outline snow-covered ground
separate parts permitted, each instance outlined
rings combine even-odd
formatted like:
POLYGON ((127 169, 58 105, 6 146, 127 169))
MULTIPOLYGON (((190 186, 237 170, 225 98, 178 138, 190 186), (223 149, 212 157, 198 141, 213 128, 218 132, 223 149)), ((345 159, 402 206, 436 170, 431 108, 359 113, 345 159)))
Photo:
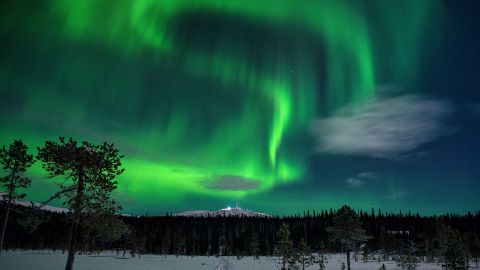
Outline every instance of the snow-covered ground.
MULTIPOLYGON (((280 268, 275 258, 265 257, 255 260, 251 257, 245 257, 239 260, 235 257, 205 257, 203 256, 191 257, 182 256, 178 257, 172 256, 144 255, 140 259, 136 258, 116 256, 112 253, 103 253, 100 255, 77 255, 75 258, 74 269, 79 270, 133 270, 137 269, 142 270, 219 270, 275 270, 280 268)), ((60 252, 44 251, 9 251, 0 255, 0 270, 47 270, 64 269, 66 259, 66 255, 60 252)), ((340 254, 330 255, 326 269, 341 270, 341 263, 346 261, 345 256, 340 254)), ((374 262, 365 263, 352 261, 352 270, 375 270, 379 269, 382 263, 374 262)), ((424 264, 419 265, 419 270, 439 270, 442 266, 435 264, 424 264)), ((397 269, 394 262, 388 261, 384 262, 387 270, 392 270, 397 269)), ((309 270, 318 269, 318 266, 311 266, 309 270)))

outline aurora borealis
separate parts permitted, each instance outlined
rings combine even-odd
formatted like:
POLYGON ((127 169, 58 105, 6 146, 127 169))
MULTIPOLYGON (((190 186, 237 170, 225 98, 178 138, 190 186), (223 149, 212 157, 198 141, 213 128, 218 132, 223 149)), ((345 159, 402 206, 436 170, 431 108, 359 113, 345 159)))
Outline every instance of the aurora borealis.
MULTIPOLYGON (((238 201, 242 207, 278 214, 299 213, 307 209, 325 209, 347 203, 357 208, 379 208, 394 211, 401 209, 432 213, 474 210, 480 202, 473 190, 479 187, 478 144, 474 138, 480 131, 473 123, 478 120, 479 97, 469 92, 480 85, 465 69, 472 64, 468 49, 457 44, 457 39, 474 34, 457 31, 468 26, 456 21, 459 7, 439 1, 301 1, 279 0, 246 1, 195 0, 81 1, 14 1, 0 4, 0 95, 0 145, 21 137, 33 150, 45 140, 61 136, 96 142, 106 141, 114 143, 124 155, 125 172, 120 178, 116 197, 127 213, 159 214, 193 208, 216 209, 238 201), (460 60, 448 57, 452 51, 463 52, 460 60)), ((46 180, 38 163, 31 173, 34 183, 27 198, 43 200, 54 187, 52 180, 46 180)))

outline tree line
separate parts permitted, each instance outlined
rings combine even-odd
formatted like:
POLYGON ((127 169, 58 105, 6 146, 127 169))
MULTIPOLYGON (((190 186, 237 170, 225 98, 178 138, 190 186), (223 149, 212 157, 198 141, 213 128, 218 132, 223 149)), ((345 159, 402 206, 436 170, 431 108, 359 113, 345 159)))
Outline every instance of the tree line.
MULTIPOLYGON (((385 214, 372 211, 368 213, 362 211, 354 213, 358 219, 350 217, 345 221, 358 220, 356 228, 360 227, 365 232, 358 237, 358 241, 347 240, 344 245, 341 234, 334 235, 335 219, 339 211, 330 210, 302 215, 283 217, 198 217, 158 216, 121 216, 120 218, 129 229, 130 233, 121 235, 118 239, 111 240, 89 233, 87 228, 80 228, 78 242, 78 252, 93 253, 103 250, 116 250, 120 255, 131 254, 140 256, 145 253, 184 256, 268 256, 278 256, 282 227, 287 229, 290 248, 285 248, 292 250, 307 246, 310 253, 352 252, 352 259, 368 261, 397 259, 401 263, 405 264, 408 260, 446 263, 448 255, 465 264, 471 259, 478 261, 480 254, 479 231, 480 213, 460 215, 446 215, 427 217, 410 214, 385 214)), ((9 226, 6 235, 6 249, 49 249, 67 252, 69 241, 69 213, 42 212, 48 221, 39 225, 34 233, 22 226, 9 226)), ((11 222, 21 224, 24 217, 21 213, 12 212, 11 222)), ((23 211, 28 211, 28 207, 20 207, 23 211)))
POLYGON ((23 175, 35 160, 21 141, 15 141, 9 148, 3 147, 0 152, 0 161, 7 175, 0 179, 4 191, 1 210, 2 224, 2 242, 6 249, 46 249, 59 250, 68 253, 66 269, 73 269, 74 256, 77 252, 94 253, 103 250, 115 250, 121 255, 139 256, 145 253, 184 256, 273 256, 278 258, 282 269, 304 269, 307 265, 317 264, 321 270, 327 261, 326 253, 343 252, 348 256, 346 268, 350 269, 350 260, 379 261, 395 259, 400 269, 414 269, 420 261, 440 262, 448 269, 465 269, 472 258, 477 265, 480 254, 480 212, 458 215, 422 216, 410 213, 383 213, 380 209, 356 212, 346 205, 337 210, 307 211, 300 215, 281 217, 241 217, 236 216, 200 217, 158 216, 119 216, 120 208, 110 196, 117 184, 115 177, 121 174, 121 156, 111 143, 97 145, 60 138, 59 142, 47 141, 43 147, 38 148, 36 159, 40 162, 50 178, 61 178, 59 190, 39 206, 26 207, 12 204, 12 202, 25 196, 18 188, 27 188, 31 181, 23 175), (56 213, 41 210, 41 206, 57 198, 63 198, 65 207, 70 210, 66 213, 56 213), (6 226, 8 220, 12 225, 6 226))

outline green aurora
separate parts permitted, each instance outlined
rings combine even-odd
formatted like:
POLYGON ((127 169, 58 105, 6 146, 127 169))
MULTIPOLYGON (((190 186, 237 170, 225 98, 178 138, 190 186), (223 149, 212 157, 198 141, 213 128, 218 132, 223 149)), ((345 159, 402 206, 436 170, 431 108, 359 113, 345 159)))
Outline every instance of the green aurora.
MULTIPOLYGON (((313 120, 330 115, 343 106, 360 106, 378 95, 377 90, 384 85, 401 85, 404 92, 420 92, 422 67, 429 61, 441 41, 442 30, 448 26, 441 1, 377 1, 203 0, 47 1, 13 1, 1 4, 0 36, 1 40, 0 89, 3 100, 0 104, 0 144, 6 144, 20 137, 31 146, 32 151, 46 140, 63 136, 96 142, 111 141, 125 154, 124 164, 125 172, 119 179, 117 197, 126 212, 155 214, 192 208, 219 208, 236 201, 247 207, 275 213, 296 213, 308 208, 325 208, 350 203, 363 208, 385 206, 386 198, 375 196, 377 189, 355 194, 339 190, 330 182, 317 178, 309 165, 314 146, 309 131, 313 120), (297 189, 287 190, 293 186, 310 186, 313 180, 316 191, 305 197, 297 189)), ((28 199, 44 200, 55 187, 52 180, 46 180, 38 162, 31 172, 34 181, 28 199)), ((412 207, 395 201, 388 209, 412 207)), ((391 185, 401 185, 392 179, 391 185)))

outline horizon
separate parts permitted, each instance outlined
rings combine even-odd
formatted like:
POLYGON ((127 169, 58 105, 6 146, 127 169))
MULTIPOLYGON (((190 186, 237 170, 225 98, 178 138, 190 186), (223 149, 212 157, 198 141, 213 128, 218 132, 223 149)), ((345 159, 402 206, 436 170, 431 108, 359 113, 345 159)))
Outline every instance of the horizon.
MULTIPOLYGON (((200 208, 197 209, 191 208, 180 210, 176 212, 170 212, 168 211, 164 213, 154 214, 145 213, 139 214, 120 212, 117 214, 133 217, 155 217, 176 216, 177 214, 181 214, 192 211, 201 211, 214 212, 226 210, 228 211, 236 209, 244 210, 255 213, 264 214, 272 218, 287 218, 295 216, 304 217, 312 217, 314 213, 317 215, 321 214, 322 212, 327 213, 331 212, 335 213, 343 205, 336 208, 312 209, 308 208, 302 211, 296 213, 282 214, 273 214, 266 212, 258 211, 255 209, 243 208, 238 205, 234 207, 228 205, 223 208, 208 209, 200 208), (304 215, 308 213, 310 215, 304 215)), ((363 212, 370 216, 372 213, 376 216, 378 216, 380 212, 382 216, 395 215, 401 215, 405 216, 410 215, 415 216, 419 216, 423 218, 449 216, 455 215, 464 216, 471 214, 477 216, 480 212, 480 207, 476 210, 468 210, 464 212, 449 212, 434 214, 423 214, 419 212, 415 212, 410 210, 403 210, 401 209, 396 212, 390 211, 385 211, 380 208, 363 209, 359 209, 352 207, 357 213, 363 212)), ((62 204, 47 204, 40 208, 43 211, 59 213, 59 210, 64 210, 68 211, 68 208, 64 208, 62 204), (53 206, 53 209, 48 208, 53 206)), ((16 204, 25 207, 30 207, 29 203, 39 204, 41 202, 37 202, 25 200, 16 200, 16 204)), ((1 196, 4 192, 0 192, 1 196)))
MULTIPOLYGON (((245 208, 274 215, 287 215, 314 209, 336 209, 345 204, 357 210, 381 209, 386 212, 410 211, 424 216, 478 211, 480 182, 480 90, 479 71, 480 18, 475 13, 480 4, 454 1, 342 1, 298 2, 285 0, 245 1, 227 1, 207 0, 193 3, 187 0, 119 2, 112 6, 93 0, 78 2, 22 0, 0 4, 2 23, 0 27, 0 147, 21 138, 33 155, 47 141, 64 137, 93 143, 112 142, 124 157, 122 161, 125 172, 115 179, 119 184, 112 197, 130 214, 178 212, 194 205, 199 209, 213 210, 237 202, 245 208)), ((25 199, 41 203, 57 190, 56 180, 46 178, 40 162, 36 162, 26 173, 33 181, 25 199)))

